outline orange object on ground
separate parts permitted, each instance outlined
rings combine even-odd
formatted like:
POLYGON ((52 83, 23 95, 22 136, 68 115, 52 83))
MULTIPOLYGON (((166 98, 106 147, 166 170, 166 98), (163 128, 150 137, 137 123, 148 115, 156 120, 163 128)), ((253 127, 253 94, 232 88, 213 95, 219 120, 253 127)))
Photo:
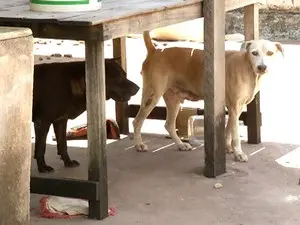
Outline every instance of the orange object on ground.
MULTIPOLYGON (((87 124, 83 124, 72 128, 68 131, 67 132, 67 140, 86 139, 87 137, 87 130, 88 132, 87 124)), ((107 119, 106 122, 107 135, 107 139, 120 139, 120 134, 119 127, 116 121, 111 119, 107 119)), ((56 140, 56 138, 57 137, 53 136, 53 140, 56 140)))

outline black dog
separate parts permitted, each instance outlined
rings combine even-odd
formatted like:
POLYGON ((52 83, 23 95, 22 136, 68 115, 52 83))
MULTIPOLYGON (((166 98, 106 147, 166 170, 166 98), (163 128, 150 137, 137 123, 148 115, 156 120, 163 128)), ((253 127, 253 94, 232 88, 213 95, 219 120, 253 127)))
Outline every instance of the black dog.
MULTIPOLYGON (((35 152, 34 157, 37 161, 38 171, 42 173, 55 170, 46 164, 45 159, 46 139, 51 124, 53 124, 57 142, 57 154, 60 155, 66 167, 75 167, 80 165, 79 162, 70 159, 67 149, 67 144, 66 131, 68 119, 74 119, 86 110, 86 96, 85 73, 85 61, 76 61, 74 62, 54 63, 35 65, 34 70, 33 105, 32 116, 32 120, 34 124, 35 132, 35 152)), ((116 61, 115 59, 105 59, 106 83, 106 100, 111 98, 116 101, 121 102, 126 102, 139 91, 139 87, 125 77, 126 73, 116 61)))

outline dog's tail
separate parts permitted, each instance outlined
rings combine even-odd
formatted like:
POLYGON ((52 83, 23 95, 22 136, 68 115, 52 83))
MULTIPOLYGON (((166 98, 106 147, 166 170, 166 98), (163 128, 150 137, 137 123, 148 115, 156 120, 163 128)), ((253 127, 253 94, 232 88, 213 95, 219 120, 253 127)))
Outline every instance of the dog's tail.
POLYGON ((154 51, 155 51, 155 47, 152 42, 150 35, 150 32, 148 31, 144 31, 143 34, 144 41, 148 54, 154 51))

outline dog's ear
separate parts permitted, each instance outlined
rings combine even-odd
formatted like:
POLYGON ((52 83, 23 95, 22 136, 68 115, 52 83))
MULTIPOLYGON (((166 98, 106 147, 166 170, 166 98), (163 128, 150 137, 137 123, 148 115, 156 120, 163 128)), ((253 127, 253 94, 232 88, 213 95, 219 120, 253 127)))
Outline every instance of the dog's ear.
POLYGON ((278 51, 280 51, 283 57, 284 57, 284 50, 282 44, 278 42, 275 42, 275 45, 278 51))
POLYGON ((252 41, 247 41, 243 42, 243 43, 240 48, 241 51, 248 51, 249 46, 252 44, 252 41))
POLYGON ((114 76, 118 76, 118 74, 120 74, 124 75, 125 78, 127 75, 126 71, 124 70, 120 64, 120 61, 121 57, 117 57, 113 58, 105 59, 107 63, 106 67, 107 71, 111 72, 109 73, 116 75, 114 76))

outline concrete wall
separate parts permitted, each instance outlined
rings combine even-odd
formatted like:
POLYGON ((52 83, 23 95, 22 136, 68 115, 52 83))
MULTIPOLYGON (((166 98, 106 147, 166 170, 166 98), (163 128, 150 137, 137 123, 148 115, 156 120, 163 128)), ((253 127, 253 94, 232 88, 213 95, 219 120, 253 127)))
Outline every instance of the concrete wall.
POLYGON ((275 6, 281 8, 287 8, 296 7, 300 7, 300 0, 266 0, 267 5, 270 6, 275 6))
MULTIPOLYGON (((265 0, 267 4, 260 8, 260 38, 280 41, 285 40, 300 40, 300 0, 265 0)), ((243 14, 243 9, 236 9, 238 10, 231 11, 226 14, 226 34, 239 33, 244 33, 243 14)))
MULTIPOLYGON (((287 10, 265 9, 261 9, 259 18, 260 24, 260 38, 280 41, 285 40, 300 40, 300 14, 299 10, 287 10)), ((244 34, 243 10, 236 10, 226 13, 226 33, 228 34, 239 33, 244 34)))

